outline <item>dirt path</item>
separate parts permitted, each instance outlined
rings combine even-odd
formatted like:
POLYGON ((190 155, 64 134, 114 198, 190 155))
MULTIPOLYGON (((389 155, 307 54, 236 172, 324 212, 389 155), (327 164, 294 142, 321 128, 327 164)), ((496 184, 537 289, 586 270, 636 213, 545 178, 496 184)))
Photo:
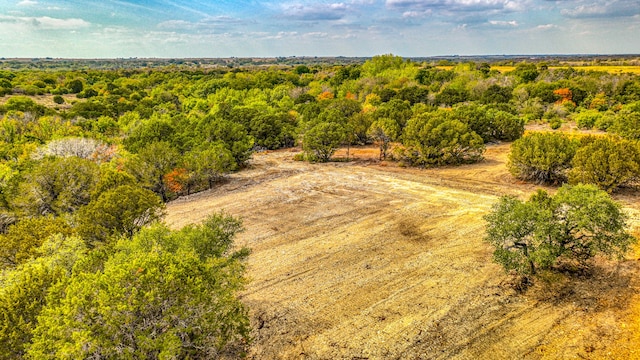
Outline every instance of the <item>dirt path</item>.
MULTIPOLYGON (((484 227, 482 217, 499 196, 506 193, 524 197, 537 187, 516 182, 504 168, 508 145, 490 146, 482 163, 468 166, 425 170, 403 168, 370 160, 377 155, 373 149, 357 149, 351 152, 360 160, 348 163, 310 164, 291 160, 294 153, 286 151, 255 155, 250 169, 231 176, 228 182, 215 190, 170 202, 166 222, 176 228, 201 220, 209 214, 222 209, 243 219, 246 229, 237 239, 238 245, 252 248, 248 264, 249 285, 242 298, 251 310, 254 341, 248 357, 255 359, 473 359, 640 358, 640 263, 636 257, 618 264, 600 261, 594 276, 538 285, 524 295, 515 293, 502 269, 490 261, 491 249, 482 242, 484 227)), ((637 198, 625 197, 628 205, 636 208, 637 198)))

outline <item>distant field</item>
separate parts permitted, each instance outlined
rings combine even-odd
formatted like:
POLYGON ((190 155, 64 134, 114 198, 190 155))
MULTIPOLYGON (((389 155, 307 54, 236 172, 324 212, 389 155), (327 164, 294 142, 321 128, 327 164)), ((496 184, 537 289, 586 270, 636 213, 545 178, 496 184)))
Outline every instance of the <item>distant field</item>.
MULTIPOLYGON (((571 66, 574 70, 595 71, 602 71, 614 74, 630 73, 635 74, 640 74, 640 66, 614 66, 616 65, 607 66, 601 65, 597 66, 571 66)), ((515 66, 492 66, 492 70, 497 70, 502 73, 513 71, 515 68, 515 66)), ((568 66, 551 66, 550 69, 558 69, 571 67, 567 65, 568 66)))
MULTIPOLYGON (((612 65, 608 66, 604 65, 584 66, 573 66, 567 65, 565 66, 551 66, 550 69, 556 69, 572 67, 572 68, 577 70, 592 71, 602 71, 614 74, 632 73, 637 75, 640 74, 640 66, 633 66, 629 65, 625 66, 621 65, 612 65)), ((491 69, 499 71, 500 73, 504 73, 509 72, 515 70, 515 66, 492 66, 491 69)), ((454 66, 438 66, 438 68, 445 70, 450 70, 454 68, 454 66)))

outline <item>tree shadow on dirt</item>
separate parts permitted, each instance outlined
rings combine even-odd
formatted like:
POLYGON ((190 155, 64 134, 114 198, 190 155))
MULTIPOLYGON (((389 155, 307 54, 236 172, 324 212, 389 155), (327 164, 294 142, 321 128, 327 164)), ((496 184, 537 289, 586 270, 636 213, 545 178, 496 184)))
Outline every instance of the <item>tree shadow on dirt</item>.
POLYGON ((572 305, 578 310, 589 312, 598 312, 606 310, 623 310, 627 308, 631 300, 638 290, 640 274, 640 262, 635 260, 629 260, 618 262, 605 261, 600 259, 589 268, 578 271, 565 271, 541 275, 526 293, 537 300, 559 306, 566 305, 572 305))

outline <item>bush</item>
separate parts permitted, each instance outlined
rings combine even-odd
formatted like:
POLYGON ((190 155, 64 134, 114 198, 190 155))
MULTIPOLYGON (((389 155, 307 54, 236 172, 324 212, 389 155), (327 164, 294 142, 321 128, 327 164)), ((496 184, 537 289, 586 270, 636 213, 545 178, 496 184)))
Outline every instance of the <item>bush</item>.
POLYGON ((584 183, 593 184, 609 192, 614 190, 620 186, 628 183, 637 178, 640 174, 640 154, 637 145, 627 140, 618 140, 611 137, 597 137, 589 140, 587 144, 578 149, 572 161, 573 167, 569 173, 569 179, 571 183, 584 183))
POLYGON ((549 133, 533 133, 516 140, 512 145, 508 165, 509 171, 516 177, 523 180, 539 183, 556 184, 565 182, 567 178, 567 173, 571 166, 571 162, 578 147, 578 142, 570 139, 563 134, 549 133))
POLYGON ((451 164, 453 165, 480 161, 485 148, 484 142, 480 136, 469 129, 467 125, 457 120, 448 119, 446 111, 440 111, 425 113, 411 119, 408 123, 403 136, 403 144, 405 145, 404 158, 414 165, 426 166, 451 164))
POLYGON ((65 102, 64 98, 60 95, 54 95, 53 98, 53 102, 57 104, 63 104, 65 102))
POLYGON ((327 162, 338 148, 345 136, 345 130, 340 124, 333 122, 322 122, 313 126, 304 134, 303 143, 303 150, 305 151, 307 159, 316 159, 321 162, 327 162))
POLYGON ((595 110, 587 110, 579 113, 575 115, 574 119, 578 127, 584 129, 590 129, 594 127, 596 123, 603 115, 599 111, 595 110))

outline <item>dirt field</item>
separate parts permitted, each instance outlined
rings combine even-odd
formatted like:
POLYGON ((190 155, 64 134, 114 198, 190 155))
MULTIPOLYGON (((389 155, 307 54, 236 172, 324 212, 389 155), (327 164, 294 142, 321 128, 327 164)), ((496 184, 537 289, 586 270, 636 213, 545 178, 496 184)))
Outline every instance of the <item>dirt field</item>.
MULTIPOLYGON (((247 265, 250 284, 241 297, 251 310, 254 341, 247 357, 256 359, 640 359, 640 251, 619 263, 598 260, 592 275, 539 283, 523 294, 516 292, 501 267, 491 262, 491 249, 483 242, 484 228, 482 217, 501 194, 513 194, 525 198, 537 187, 515 181, 505 169, 508 145, 490 146, 482 163, 468 166, 425 170, 401 168, 394 164, 376 162, 377 149, 351 149, 356 161, 314 164, 292 161, 294 152, 282 151, 254 155, 250 169, 234 174, 220 188, 169 203, 166 222, 176 228, 201 220, 208 214, 222 209, 243 219, 246 231, 238 236, 237 244, 253 249, 247 265)), ((638 197, 621 194, 635 224, 640 224, 638 197)))

